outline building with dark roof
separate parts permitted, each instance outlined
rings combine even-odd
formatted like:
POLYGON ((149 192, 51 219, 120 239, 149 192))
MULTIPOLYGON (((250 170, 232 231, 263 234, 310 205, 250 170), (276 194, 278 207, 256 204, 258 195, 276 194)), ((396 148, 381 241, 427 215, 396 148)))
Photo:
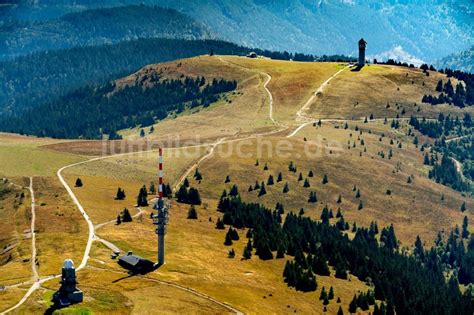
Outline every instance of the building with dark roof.
POLYGON ((118 264, 125 269, 129 270, 133 273, 141 273, 141 274, 149 272, 154 270, 155 266, 154 262, 133 254, 132 252, 128 252, 127 254, 123 256, 118 258, 118 264))

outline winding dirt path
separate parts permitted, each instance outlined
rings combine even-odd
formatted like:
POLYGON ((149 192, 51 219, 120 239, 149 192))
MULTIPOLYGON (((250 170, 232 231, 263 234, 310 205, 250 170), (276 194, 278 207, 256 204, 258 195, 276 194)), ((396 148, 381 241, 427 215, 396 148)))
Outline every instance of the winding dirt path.
POLYGON ((35 196, 33 186, 33 177, 30 177, 29 192, 30 190, 31 200, 31 224, 30 228, 31 232, 32 247, 31 264, 33 276, 33 281, 37 281, 39 277, 39 276, 36 263, 37 255, 36 240, 35 223, 36 219, 35 202, 35 196))
POLYGON ((319 87, 296 114, 296 121, 302 122, 296 129, 287 136, 288 139, 296 135, 302 129, 308 125, 316 121, 318 119, 309 117, 305 115, 310 106, 318 96, 318 95, 324 91, 331 81, 341 73, 349 67, 345 67, 339 70, 319 86, 319 87))

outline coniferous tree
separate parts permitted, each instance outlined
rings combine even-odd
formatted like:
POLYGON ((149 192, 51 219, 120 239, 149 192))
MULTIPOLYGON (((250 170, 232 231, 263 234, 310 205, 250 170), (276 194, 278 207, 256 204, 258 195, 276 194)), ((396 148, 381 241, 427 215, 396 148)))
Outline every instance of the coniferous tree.
POLYGON ((314 174, 312 170, 311 169, 308 173, 308 177, 310 177, 310 178, 314 176, 314 174))
POLYGON ((253 190, 253 188, 251 184, 248 189, 248 192, 252 192, 253 190))
POLYGON ((341 306, 339 306, 339 308, 337 312, 337 315, 344 315, 344 313, 341 306))
POLYGON ((141 129, 140 132, 140 137, 143 137, 141 138, 145 137, 145 133, 144 129, 141 129))
POLYGON ((361 200, 360 200, 358 208, 358 210, 362 210, 364 207, 363 201, 361 200))
POLYGON ((183 185, 185 184, 181 185, 179 189, 176 193, 175 196, 176 200, 180 203, 187 203, 188 201, 188 191, 185 185, 183 185))
POLYGON ((324 286, 323 287, 320 294, 319 299, 319 300, 323 300, 327 298, 327 293, 324 286))
POLYGON ((120 188, 119 187, 116 194, 116 198, 114 199, 119 200, 124 200, 126 198, 125 191, 120 188))
POLYGON ((253 250, 252 245, 250 239, 244 249, 243 254, 243 259, 245 259, 247 260, 251 258, 252 254, 252 248, 253 250))
POLYGON ((164 196, 165 197, 171 199, 172 197, 172 190, 170 185, 168 184, 167 183, 164 187, 164 192, 163 190, 164 196))
POLYGON ((198 215, 196 210, 194 206, 195 205, 191 205, 191 206, 188 211, 187 217, 188 219, 192 219, 194 220, 198 219, 198 215))
POLYGON ((235 183, 231 188, 229 192, 230 197, 231 196, 235 196, 239 195, 238 187, 235 183))
POLYGON ((196 168, 194 176, 195 180, 199 181, 202 180, 202 174, 200 173, 198 168, 196 168))
POLYGON ((228 258, 235 258, 235 252, 233 248, 229 251, 228 256, 228 258))
POLYGON ((268 166, 267 163, 265 163, 263 171, 264 169, 264 171, 268 170, 268 166))
POLYGON ((269 175, 267 182, 267 186, 268 184, 269 186, 274 184, 274 180, 272 175, 269 175))
POLYGON ((151 195, 155 195, 156 194, 156 190, 154 182, 151 182, 150 185, 149 192, 151 195))
POLYGON ((460 208, 461 213, 462 212, 465 212, 466 210, 466 204, 467 203, 463 202, 460 208))
POLYGON ((266 191, 264 181, 263 183, 262 181, 261 186, 258 196, 260 197, 266 194, 266 191))
POLYGON ((282 174, 280 171, 277 178, 277 182, 281 182, 282 180, 282 174))
POLYGON ((230 177, 231 176, 227 175, 224 183, 228 183, 232 180, 230 180, 230 177))
POLYGON ((83 184, 81 179, 79 178, 77 178, 75 183, 75 187, 83 187, 83 184))
POLYGON ((328 182, 328 176, 325 174, 323 177, 322 184, 327 184, 328 182))
POLYGON ((308 179, 305 179, 303 187, 306 188, 310 187, 310 184, 308 179))
POLYGON ((192 205, 201 205, 201 200, 199 192, 196 188, 191 187, 189 190, 188 195, 188 203, 192 205))
POLYGON ((185 178, 182 185, 183 186, 186 188, 190 187, 189 186, 189 180, 186 178, 185 178))
POLYGON ((467 239, 468 239, 470 232, 469 234, 468 223, 468 217, 466 216, 464 216, 462 227, 462 238, 467 239))
POLYGON ((121 218, 122 216, 121 221, 124 222, 132 222, 133 220, 131 215, 128 209, 127 208, 123 208, 125 209, 122 211, 121 218))
POLYGON ((328 299, 330 300, 334 299, 334 290, 332 286, 331 286, 329 291, 328 294, 328 299))
POLYGON ((357 298, 355 294, 354 296, 351 302, 350 302, 348 310, 349 310, 349 313, 353 314, 357 312, 357 298))
MULTIPOLYGON (((342 197, 340 193, 337 200, 338 205, 339 204, 342 202, 342 197)), ((338 213, 340 213, 339 210, 338 213)))
POLYGON ((120 213, 117 217, 116 221, 116 225, 120 225, 122 223, 120 213))
POLYGON ((298 181, 302 181, 303 179, 302 173, 300 172, 299 174, 298 181))
POLYGON ((289 188, 288 183, 285 183, 285 185, 283 189, 283 193, 288 193, 289 192, 289 188))
POLYGON ((148 193, 145 185, 143 185, 139 192, 137 199, 137 206, 140 207, 147 207, 148 205, 148 199, 147 201, 148 193))
POLYGON ((221 230, 225 229, 225 227, 224 222, 220 219, 222 218, 218 218, 217 222, 216 223, 216 229, 221 230))
POLYGON ((231 246, 233 243, 232 238, 230 232, 231 231, 228 231, 225 236, 225 238, 224 245, 227 246, 231 246))

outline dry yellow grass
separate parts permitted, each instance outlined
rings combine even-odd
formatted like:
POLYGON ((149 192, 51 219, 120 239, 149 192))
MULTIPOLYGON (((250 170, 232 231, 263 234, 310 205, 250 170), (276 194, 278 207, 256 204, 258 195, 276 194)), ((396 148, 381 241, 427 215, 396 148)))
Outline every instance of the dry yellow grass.
POLYGON ((37 206, 36 209, 36 232, 37 256, 39 264, 38 269, 40 276, 45 276, 60 273, 64 259, 69 258, 79 262, 82 258, 83 252, 85 248, 87 239, 87 229, 86 224, 78 210, 71 200, 67 193, 57 180, 49 178, 34 178, 34 185, 37 206))
POLYGON ((256 71, 262 71, 267 73, 273 77, 268 87, 272 93, 274 98, 274 117, 277 121, 289 124, 294 124, 296 112, 300 109, 318 88, 325 81, 340 69, 342 65, 335 63, 315 63, 299 62, 283 61, 267 59, 252 59, 241 57, 227 56, 223 59, 229 62, 256 71))
MULTIPOLYGON (((27 189, 15 186, 10 183, 4 184, 0 182, 0 191, 5 189, 10 191, 0 198, 0 232, 0 285, 10 285, 29 280, 32 276, 31 265, 31 241, 30 226, 31 210, 30 206, 31 200, 27 189), (21 198, 21 193, 25 193, 25 197, 21 198)), ((17 184, 23 184, 23 181, 19 180, 17 184)))
POLYGON ((308 112, 310 116, 317 118, 332 118, 357 119, 374 114, 376 118, 403 116, 416 115, 430 117, 437 117, 438 112, 457 114, 467 111, 472 113, 472 109, 461 110, 455 107, 446 105, 438 106, 433 106, 426 104, 422 104, 421 99, 424 94, 436 94, 435 87, 439 79, 447 80, 446 76, 432 71, 428 77, 420 70, 396 66, 376 65, 371 65, 363 68, 358 72, 347 70, 343 72, 332 81, 327 88, 315 101, 308 112), (386 108, 388 102, 391 108, 386 108), (422 111, 417 111, 420 106, 422 111), (401 115, 404 108, 405 114, 401 115))
MULTIPOLYGON (((400 150, 395 143, 391 146, 386 136, 381 143, 378 136, 365 133, 361 136, 366 143, 367 153, 364 153, 355 131, 336 129, 329 125, 320 129, 309 126, 295 140, 287 140, 292 149, 286 152, 289 156, 282 156, 275 153, 277 143, 281 142, 281 138, 265 138, 272 146, 270 158, 266 151, 259 157, 256 147, 257 140, 250 141, 251 145, 244 146, 241 151, 248 156, 240 157, 236 154, 224 159, 216 156, 202 163, 199 169, 203 177, 200 184, 191 179, 191 185, 198 187, 203 195, 216 200, 224 189, 229 188, 233 183, 237 184, 244 200, 259 202, 273 208, 277 202, 283 202, 285 209, 297 212, 300 208, 304 208, 307 215, 319 219, 322 208, 327 204, 335 212, 340 206, 346 220, 365 226, 376 220, 380 227, 393 223, 400 240, 406 245, 411 245, 418 234, 430 245, 439 230, 449 231, 457 225, 461 225, 464 214, 473 219, 472 212, 462 214, 458 209, 464 200, 471 210, 474 205, 473 200, 464 197, 459 193, 441 185, 437 184, 426 178, 422 154, 412 145, 404 142, 400 150), (267 195, 258 198, 257 191, 247 192, 249 185, 255 185, 256 181, 266 183, 270 173, 274 176, 275 182, 279 172, 283 173, 283 182, 266 187, 267 195), (315 177, 309 179, 311 188, 303 188, 303 181, 297 182, 300 171, 306 179, 309 170, 313 170, 315 177), (342 150, 338 155, 336 148, 331 155, 327 146, 332 141, 340 141, 342 150), (359 201, 352 190, 355 184, 361 192, 364 209, 358 212, 359 201), (310 191, 316 191, 319 201, 316 205, 307 202, 310 191), (297 173, 288 172, 289 161, 294 161, 298 169, 297 173), (309 152, 315 153, 319 146, 321 154, 313 156, 304 155, 306 145, 309 152), (289 182, 290 192, 283 195, 282 190, 285 182, 289 182), (325 185, 321 184, 324 174, 328 175, 329 183, 325 185), (231 183, 223 184, 227 174, 231 177, 231 183), (311 144, 318 136, 322 139, 320 144, 311 144), (341 204, 335 203, 340 193, 343 200, 341 204), (381 158, 376 152, 385 151, 385 158, 381 158), (388 149, 393 151, 392 159, 388 159, 388 149), (413 183, 407 184, 408 176, 413 176, 413 183), (264 163, 268 163, 269 171, 263 171, 264 163), (350 149, 346 146, 353 132, 350 149), (254 166, 257 157, 260 163, 258 167, 254 166), (401 162, 401 169, 397 171, 397 163, 401 162), (386 194, 387 189, 393 191, 390 196, 386 194), (302 140, 306 133, 308 143, 302 140), (355 139, 357 143, 356 149, 352 147, 355 139), (440 201, 443 193, 446 200, 440 201)), ((223 152, 227 152, 229 144, 224 144, 223 152)))
MULTIPOLYGON (((249 71, 222 61, 217 57, 203 56, 164 64, 152 65, 123 80, 133 81, 147 73, 153 72, 160 73, 165 77, 176 78, 182 75, 191 76, 204 76, 209 79, 216 78, 224 78, 230 80, 238 80, 238 89, 226 96, 227 102, 224 98, 207 108, 184 113, 174 119, 167 119, 154 126, 156 132, 147 135, 147 139, 158 139, 164 141, 173 141, 177 139, 181 141, 198 142, 214 140, 221 137, 248 133, 258 130, 266 130, 274 125, 268 118, 269 108, 269 97, 263 87, 266 77, 255 71, 249 71)), ((128 139, 136 139, 139 135, 140 127, 120 132, 128 139)))

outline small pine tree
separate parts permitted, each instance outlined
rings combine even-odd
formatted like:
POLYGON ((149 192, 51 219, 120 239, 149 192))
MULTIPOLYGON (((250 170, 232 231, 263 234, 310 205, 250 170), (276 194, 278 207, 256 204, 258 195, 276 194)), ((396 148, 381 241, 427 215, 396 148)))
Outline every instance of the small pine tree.
POLYGON ((121 218, 122 222, 132 222, 133 220, 131 215, 128 209, 126 208, 122 211, 122 215, 121 218))
POLYGON ((150 134, 154 133, 155 129, 154 126, 151 126, 150 130, 149 131, 150 134))
POLYGON ((262 182, 260 190, 258 196, 261 197, 259 196, 264 196, 266 193, 265 185, 264 182, 262 182))
POLYGON ((277 182, 281 182, 282 180, 282 174, 280 171, 277 178, 277 182))
POLYGON ((156 190, 154 182, 151 182, 150 185, 149 191, 151 195, 154 195, 156 192, 156 190))
POLYGON ((310 177, 310 178, 314 176, 314 174, 312 170, 311 169, 308 173, 308 177, 310 177))
POLYGON ((225 238, 224 245, 227 246, 231 246, 233 243, 231 236, 229 232, 227 232, 225 238))
POLYGON ((358 188, 355 196, 355 198, 360 198, 361 196, 360 190, 358 188))
POLYGON ((119 216, 118 214, 116 221, 116 225, 120 225, 122 223, 121 218, 120 214, 119 216))
POLYGON ((310 187, 310 184, 308 179, 305 179, 303 187, 306 188, 310 187))
POLYGON ((299 174, 298 181, 302 181, 303 179, 302 173, 300 172, 299 174))
POLYGON ((355 294, 352 300, 349 305, 349 308, 348 309, 351 314, 353 314, 357 312, 357 298, 355 294))
POLYGON ((248 189, 248 192, 252 192, 253 190, 253 188, 251 184, 248 189))
POLYGON ((269 175, 267 182, 268 187, 269 186, 274 184, 274 180, 272 175, 269 175))
POLYGON ((263 171, 264 170, 265 171, 269 169, 267 163, 265 163, 263 171))
POLYGON ((358 210, 362 210, 364 208, 364 204, 363 204, 362 200, 360 200, 358 208, 358 210))
POLYGON ((198 219, 198 215, 196 210, 194 206, 195 205, 191 205, 191 206, 188 211, 187 218, 190 219, 194 220, 198 219))
POLYGON ((145 133, 144 129, 141 129, 140 132, 140 137, 143 137, 141 138, 145 137, 145 133))
POLYGON ((126 198, 125 191, 120 188, 119 187, 116 194, 116 198, 114 199, 119 200, 124 200, 126 198))
POLYGON ((229 251, 228 256, 228 258, 232 258, 231 259, 235 258, 235 252, 233 248, 229 251))
POLYGON ((222 218, 218 218, 217 222, 216 223, 216 229, 221 230, 225 229, 225 227, 224 222, 220 219, 222 218))
POLYGON ((283 189, 283 193, 288 193, 289 191, 289 187, 288 183, 285 183, 285 185, 283 189))
POLYGON ((408 185, 409 184, 412 183, 412 180, 410 175, 407 180, 408 185))
POLYGON ((83 183, 81 179, 79 178, 77 178, 75 183, 75 187, 83 187, 83 183))
POLYGON ((343 311, 341 306, 339 306, 339 308, 337 312, 337 315, 344 315, 343 311))
POLYGON ((465 212, 466 210, 466 204, 467 203, 463 202, 460 208, 461 213, 462 212, 465 212))
POLYGON ((202 174, 198 171, 200 170, 196 168, 194 176, 195 180, 199 181, 202 180, 202 174))
POLYGON ((190 187, 189 186, 189 180, 186 178, 185 178, 182 185, 183 186, 186 188, 190 187))
POLYGON ((334 299, 334 290, 332 286, 331 285, 328 295, 328 299, 330 300, 334 299))
POLYGON ((342 197, 340 193, 337 200, 338 205, 339 204, 342 202, 342 197))
POLYGON ((229 183, 231 180, 230 181, 230 177, 231 176, 227 175, 225 181, 225 183, 229 183))
POLYGON ((328 176, 325 174, 323 177, 322 184, 327 184, 328 182, 328 176))
POLYGON ((325 300, 323 299, 327 298, 327 293, 324 286, 323 287, 319 297, 319 300, 325 300))

